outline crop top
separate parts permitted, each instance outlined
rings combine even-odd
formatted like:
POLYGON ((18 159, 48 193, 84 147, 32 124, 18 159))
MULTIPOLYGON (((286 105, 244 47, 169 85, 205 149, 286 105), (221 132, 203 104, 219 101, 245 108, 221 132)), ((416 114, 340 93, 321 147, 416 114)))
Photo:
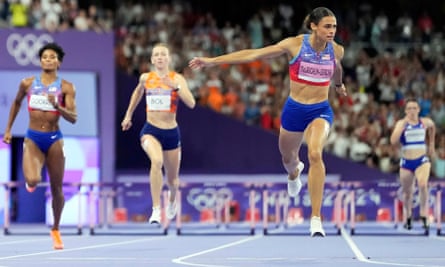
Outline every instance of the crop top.
MULTIPOLYGON (((161 79, 156 72, 151 72, 147 73, 147 78, 144 85, 146 100, 147 112, 151 111, 164 112, 170 112, 174 113, 176 112, 179 100, 177 91, 164 84, 161 79)), ((172 71, 167 75, 173 80, 176 73, 172 71)))
POLYGON ((294 57, 289 63, 289 74, 292 81, 298 82, 310 85, 325 86, 329 85, 335 69, 335 55, 332 43, 328 42, 326 48, 321 52, 314 51, 309 42, 309 35, 305 33, 299 54, 294 57))

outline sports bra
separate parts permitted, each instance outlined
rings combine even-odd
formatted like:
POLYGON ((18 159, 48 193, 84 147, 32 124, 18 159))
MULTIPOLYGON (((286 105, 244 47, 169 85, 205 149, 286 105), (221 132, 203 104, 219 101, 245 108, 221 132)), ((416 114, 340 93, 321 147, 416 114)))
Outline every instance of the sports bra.
POLYGON ((326 48, 321 52, 314 51, 309 42, 309 34, 305 34, 299 54, 294 57, 289 63, 289 76, 292 81, 298 82, 310 85, 323 86, 327 86, 329 85, 335 69, 335 55, 332 43, 328 42, 326 48))
MULTIPOLYGON (((164 84, 161 79, 156 72, 152 71, 152 72, 147 73, 147 78, 144 85, 145 89, 146 101, 146 107, 147 112, 168 112, 175 113, 178 105, 179 99, 177 91, 164 84)), ((167 75, 173 80, 176 74, 173 70, 167 75)))
POLYGON ((47 95, 51 94, 55 95, 56 100, 59 105, 63 107, 64 106, 63 99, 62 88, 61 86, 62 82, 61 78, 57 77, 55 81, 48 86, 44 85, 41 81, 41 76, 36 76, 29 89, 27 95, 28 109, 29 111, 36 110, 48 111, 53 112, 58 114, 60 112, 48 101, 47 95))

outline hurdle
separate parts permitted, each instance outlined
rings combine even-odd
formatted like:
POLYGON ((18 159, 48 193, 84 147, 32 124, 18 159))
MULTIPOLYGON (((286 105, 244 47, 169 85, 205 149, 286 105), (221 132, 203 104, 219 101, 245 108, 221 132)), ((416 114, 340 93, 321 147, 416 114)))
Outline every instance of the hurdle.
POLYGON ((90 206, 94 206, 97 202, 98 210, 98 221, 94 220, 95 215, 90 215, 89 228, 89 234, 92 235, 167 235, 169 229, 170 221, 166 218, 165 213, 168 201, 168 191, 163 189, 161 196, 161 223, 150 225, 147 221, 139 222, 113 222, 113 216, 115 209, 115 201, 123 192, 121 183, 98 183, 90 185, 88 201, 90 206))
POLYGON ((444 234, 441 232, 442 218, 442 186, 439 184, 438 183, 437 187, 434 210, 434 212, 436 220, 436 234, 437 236, 441 236, 444 234))
MULTIPOLYGON (((11 222, 9 204, 11 200, 12 194, 12 189, 26 186, 24 182, 6 182, 1 184, 3 189, 5 193, 5 202, 6 204, 3 219, 3 235, 47 235, 49 232, 42 232, 34 230, 37 227, 29 227, 29 224, 18 227, 13 227, 11 222), (13 230, 11 228, 17 228, 13 230)), ((82 235, 84 224, 82 221, 82 194, 83 196, 82 189, 83 183, 63 183, 63 186, 67 187, 74 187, 78 188, 78 211, 77 218, 78 220, 76 226, 65 226, 61 225, 60 228, 63 232, 64 235, 82 235), (76 232, 65 231, 65 229, 70 229, 74 227, 76 232)), ((47 182, 42 182, 37 185, 38 189, 44 187, 46 188, 51 185, 47 182)), ((50 199, 51 195, 50 193, 45 193, 46 200, 50 199)), ((50 228, 51 224, 46 227, 50 228)))
POLYGON ((209 223, 191 223, 182 221, 183 213, 183 191, 180 190, 177 199, 178 208, 176 218, 176 232, 177 236, 204 235, 214 236, 219 235, 255 235, 256 222, 255 219, 255 203, 256 189, 250 188, 248 195, 248 209, 247 214, 249 215, 249 219, 247 223, 230 222, 230 203, 233 199, 221 199, 220 196, 216 195, 217 203, 211 210, 215 220, 209 223), (224 219, 222 219, 222 214, 224 214, 224 219))
POLYGON ((347 222, 344 227, 349 229, 351 235, 376 236, 429 236, 429 229, 425 229, 419 230, 415 229, 409 230, 397 230, 399 219, 398 206, 399 202, 396 195, 393 202, 394 215, 392 223, 373 222, 367 223, 356 223, 356 189, 352 188, 347 199, 345 203, 349 211, 349 218, 347 222))
MULTIPOLYGON (((292 218, 297 221, 293 224, 289 223, 290 219, 289 216, 290 199, 287 194, 287 190, 272 191, 265 188, 262 195, 263 202, 263 214, 262 221, 263 235, 267 236, 272 235, 290 235, 305 236, 309 235, 309 229, 310 227, 308 222, 304 222, 304 218, 302 214, 298 212, 302 209, 297 207, 297 218, 292 218), (274 223, 270 224, 271 219, 269 216, 269 204, 272 204, 274 212, 272 219, 274 223)), ((344 218, 342 222, 341 211, 341 202, 344 197, 346 190, 335 189, 332 194, 335 194, 333 209, 334 218, 333 223, 325 221, 324 226, 327 236, 336 235, 340 234, 341 225, 344 223, 344 218)))

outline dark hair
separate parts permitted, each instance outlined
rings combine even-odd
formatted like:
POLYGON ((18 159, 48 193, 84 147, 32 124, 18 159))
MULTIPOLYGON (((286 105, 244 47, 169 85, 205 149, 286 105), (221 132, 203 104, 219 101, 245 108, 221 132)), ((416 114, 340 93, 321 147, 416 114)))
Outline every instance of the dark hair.
POLYGON ((56 43, 52 42, 54 43, 48 43, 44 45, 44 46, 40 48, 39 53, 39 58, 41 58, 45 50, 52 50, 56 52, 57 56, 59 61, 62 62, 65 54, 66 53, 62 50, 64 49, 56 43))
POLYGON ((310 24, 313 23, 317 25, 319 25, 318 24, 322 18, 329 16, 334 16, 335 18, 335 14, 329 9, 325 7, 318 7, 314 9, 305 17, 303 24, 303 25, 306 29, 310 31, 311 29, 310 24))
POLYGON ((408 103, 412 102, 417 103, 420 107, 420 105, 417 99, 412 97, 408 98, 405 100, 405 107, 408 103))

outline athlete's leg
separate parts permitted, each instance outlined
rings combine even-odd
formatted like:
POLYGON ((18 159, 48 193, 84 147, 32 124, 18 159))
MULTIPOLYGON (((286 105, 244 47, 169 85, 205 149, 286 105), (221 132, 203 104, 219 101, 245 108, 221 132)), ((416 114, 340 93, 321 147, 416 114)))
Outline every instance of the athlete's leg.
POLYGON ((321 210, 324 186, 325 178, 326 174, 325 167, 322 156, 323 151, 323 147, 326 141, 329 131, 329 123, 323 119, 314 119, 308 126, 305 132, 305 137, 308 147, 309 170, 308 175, 308 186, 311 202, 312 212, 311 217, 316 216, 321 218, 321 210))
POLYGON ((163 184, 163 176, 162 172, 163 162, 163 157, 162 146, 156 138, 151 135, 143 135, 141 138, 141 144, 144 151, 145 151, 151 162, 150 173, 150 188, 153 205, 154 208, 160 208, 161 203, 161 192, 163 184))
POLYGON ((45 156, 41 150, 38 147, 31 139, 25 138, 23 145, 23 157, 22 166, 25 178, 27 184, 30 188, 34 188, 42 179, 41 174, 43 166, 45 162, 45 156))
POLYGON ((399 176, 402 189, 402 197, 404 210, 406 218, 408 219, 412 217, 413 200, 414 188, 414 174, 409 170, 402 168, 400 168, 399 172, 399 176))
POLYGON ((169 220, 173 219, 176 215, 177 209, 176 197, 179 186, 179 173, 181 154, 181 149, 179 146, 178 148, 171 150, 164 151, 164 167, 167 179, 167 184, 170 192, 169 197, 168 203, 166 211, 166 215, 169 220))
POLYGON ((65 157, 63 149, 63 139, 59 139, 59 140, 53 143, 49 149, 47 153, 47 160, 46 164, 50 182, 50 186, 52 198, 52 203, 53 219, 54 221, 51 234, 53 238, 54 244, 55 249, 63 249, 63 244, 60 237, 59 228, 61 217, 65 202, 63 188, 63 180, 65 168, 65 157))
POLYGON ((63 150, 63 139, 60 139, 51 145, 48 151, 47 156, 47 160, 46 164, 49 176, 50 181, 50 185, 52 197, 52 206, 54 221, 53 229, 57 230, 59 228, 60 220, 62 212, 64 205, 63 180, 65 168, 65 156, 63 150))
POLYGON ((181 156, 181 147, 172 150, 168 150, 163 152, 164 156, 164 167, 167 180, 167 184, 170 191, 170 198, 169 200, 172 204, 175 200, 176 192, 177 192, 179 185, 179 172, 181 156))
POLYGON ((428 188, 428 182, 430 174, 431 167, 431 163, 427 162, 419 166, 415 171, 415 176, 417 179, 417 184, 419 192, 420 215, 422 217, 428 217, 428 199, 429 195, 428 188))
POLYGON ((303 138, 303 132, 294 132, 288 131, 281 127, 279 135, 279 149, 282 157, 282 161, 283 165, 287 172, 289 177, 289 180, 293 180, 297 178, 299 174, 297 167, 300 161, 299 158, 299 151, 303 138))

